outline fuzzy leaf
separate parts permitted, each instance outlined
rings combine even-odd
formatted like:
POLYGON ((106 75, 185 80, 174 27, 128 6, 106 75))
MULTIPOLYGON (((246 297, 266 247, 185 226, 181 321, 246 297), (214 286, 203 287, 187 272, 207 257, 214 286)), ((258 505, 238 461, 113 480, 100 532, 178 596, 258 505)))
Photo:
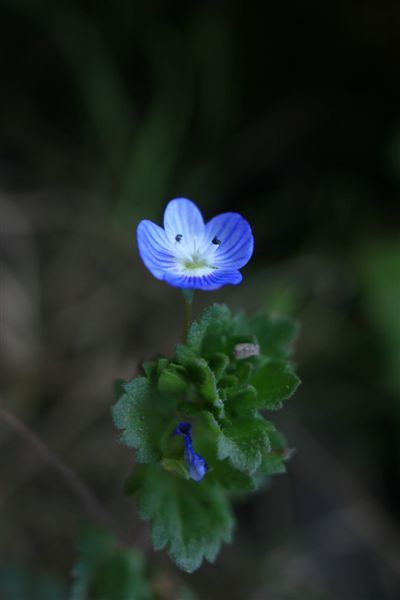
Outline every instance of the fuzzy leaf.
POLYGON ((141 466, 136 471, 132 488, 136 496, 139 513, 142 518, 151 519, 153 545, 156 550, 166 548, 170 556, 180 568, 188 572, 193 572, 200 566, 204 558, 211 562, 215 559, 222 542, 230 542, 233 526, 233 520, 228 500, 220 487, 206 479, 199 483, 176 476, 160 468, 152 466, 141 466))
POLYGON ((177 358, 186 369, 188 383, 192 383, 195 387, 198 394, 201 399, 221 410, 224 408, 218 391, 217 382, 214 373, 209 366, 207 361, 203 358, 194 357, 191 351, 185 346, 177 346, 177 358))
POLYGON ((257 391, 253 385, 246 385, 231 392, 226 397, 225 407, 230 416, 233 418, 237 416, 253 416, 259 410, 259 405, 257 391))
POLYGON ((127 598, 135 598, 135 600, 151 600, 153 596, 144 571, 144 559, 140 553, 120 548, 111 534, 99 528, 92 526, 86 526, 82 531, 78 540, 79 560, 73 568, 74 582, 70 596, 70 600, 85 600, 89 598, 105 600, 127 600, 127 598))
POLYGON ((264 361, 251 377, 251 383, 257 391, 258 398, 257 402, 259 408, 266 409, 277 409, 281 407, 281 403, 292 395, 300 384, 300 380, 294 372, 290 364, 285 361, 276 359, 264 361))
POLYGON ((161 392, 181 394, 186 390, 187 384, 185 377, 185 369, 181 365, 177 365, 171 362, 161 373, 158 380, 158 388, 161 392))
POLYGON ((228 459, 217 461, 213 467, 213 470, 211 476, 215 477, 225 490, 235 492, 246 492, 255 491, 257 488, 257 484, 254 477, 235 468, 228 459))
POLYGON ((175 413, 178 397, 160 393, 143 377, 139 377, 124 384, 124 393, 113 407, 112 412, 116 427, 122 429, 121 442, 128 446, 137 449, 137 462, 156 462, 160 460, 161 456, 160 444, 171 420, 175 413))
POLYGON ((223 428, 218 443, 218 458, 221 460, 228 458, 233 466, 239 470, 251 475, 257 470, 261 463, 264 451, 270 447, 269 438, 269 432, 272 426, 268 422, 261 418, 249 418, 243 417, 235 420, 228 426, 223 428))
POLYGON ((199 320, 192 323, 187 336, 187 344, 196 355, 204 355, 205 350, 208 355, 218 352, 224 352, 224 342, 226 338, 227 332, 231 323, 231 313, 228 307, 222 304, 214 304, 203 312, 199 320))
POLYGON ((279 317, 273 317, 267 314, 263 313, 250 319, 248 325, 249 331, 255 335, 260 346, 263 355, 273 358, 286 358, 290 355, 292 350, 291 345, 296 338, 299 332, 299 323, 289 318, 281 316, 279 317))

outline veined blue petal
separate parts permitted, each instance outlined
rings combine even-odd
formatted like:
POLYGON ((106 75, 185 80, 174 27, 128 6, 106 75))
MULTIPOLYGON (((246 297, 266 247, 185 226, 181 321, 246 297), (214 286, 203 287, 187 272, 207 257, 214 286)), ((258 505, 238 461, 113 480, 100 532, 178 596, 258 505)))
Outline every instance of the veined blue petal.
POLYGON ((228 284, 235 285, 243 281, 239 269, 247 263, 253 252, 253 238, 250 226, 245 219, 236 213, 227 213, 217 216, 205 225, 200 211, 193 202, 185 198, 176 198, 168 203, 164 215, 164 229, 147 220, 140 222, 137 231, 137 237, 140 255, 145 265, 155 277, 175 287, 211 291, 228 284))
POLYGON ((176 265, 176 261, 172 253, 164 230, 154 223, 148 220, 144 220, 139 223, 137 230, 137 242, 140 255, 145 265, 156 278, 162 280, 167 269, 173 269, 176 265))
POLYGON ((196 239, 201 243, 204 233, 204 221, 201 212, 193 202, 185 198, 177 198, 169 202, 164 213, 164 228, 168 239, 171 243, 175 243, 177 235, 181 236, 179 244, 183 247, 192 247, 196 239))
POLYGON ((205 227, 205 235, 207 240, 216 240, 219 242, 218 247, 213 255, 213 263, 218 267, 225 270, 232 270, 241 268, 248 262, 253 252, 254 241, 251 229, 249 224, 239 213, 224 213, 215 217, 208 222, 205 227))
POLYGON ((237 270, 226 271, 218 270, 207 275, 199 276, 195 276, 185 275, 173 272, 166 272, 164 276, 165 280, 169 285, 180 288, 198 289, 206 291, 210 291, 215 290, 227 284, 236 285, 242 281, 242 274, 237 270))

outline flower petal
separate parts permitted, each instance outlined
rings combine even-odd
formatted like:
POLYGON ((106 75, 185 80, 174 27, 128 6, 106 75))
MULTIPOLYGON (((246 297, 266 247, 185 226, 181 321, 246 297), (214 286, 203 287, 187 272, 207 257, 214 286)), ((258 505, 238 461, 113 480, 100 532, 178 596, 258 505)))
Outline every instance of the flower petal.
POLYGON ((208 275, 198 276, 183 275, 175 272, 165 272, 165 280, 169 285, 180 288, 199 289, 207 291, 211 291, 228 284, 235 285, 239 284, 242 280, 242 274, 237 270, 226 271, 218 270, 208 275))
POLYGON ((180 244, 183 246, 189 245, 190 248, 195 244, 197 239, 200 244, 204 234, 204 221, 201 212, 193 202, 185 198, 177 198, 169 202, 164 213, 164 227, 167 237, 171 243, 175 243, 177 234, 181 236, 180 244))
POLYGON ((238 269, 244 266, 249 260, 253 252, 254 241, 251 229, 249 224, 239 213, 224 213, 215 217, 208 222, 205 227, 205 235, 207 242, 212 243, 215 238, 219 243, 213 255, 213 264, 225 270, 229 270, 238 269))
POLYGON ((154 223, 148 220, 142 220, 137 227, 137 242, 140 255, 143 262, 153 276, 160 280, 164 279, 165 270, 176 268, 176 260, 171 251, 170 245, 163 229, 154 223))

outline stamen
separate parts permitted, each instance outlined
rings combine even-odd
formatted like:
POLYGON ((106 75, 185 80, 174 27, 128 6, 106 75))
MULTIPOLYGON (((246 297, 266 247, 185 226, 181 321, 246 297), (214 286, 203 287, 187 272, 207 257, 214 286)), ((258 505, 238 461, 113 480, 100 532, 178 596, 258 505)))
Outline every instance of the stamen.
POLYGON ((175 240, 178 242, 181 242, 182 236, 183 238, 182 234, 178 234, 175 236, 175 240))
POLYGON ((216 245, 220 245, 221 244, 221 240, 220 240, 215 236, 212 241, 212 244, 216 245))

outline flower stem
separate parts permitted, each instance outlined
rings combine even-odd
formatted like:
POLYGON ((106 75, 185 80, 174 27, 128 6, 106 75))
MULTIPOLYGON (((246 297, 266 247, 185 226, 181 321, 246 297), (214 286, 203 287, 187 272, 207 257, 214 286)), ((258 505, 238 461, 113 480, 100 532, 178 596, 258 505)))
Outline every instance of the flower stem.
POLYGON ((187 337, 188 332, 191 321, 192 308, 192 304, 194 293, 194 289, 182 289, 182 295, 183 293, 185 307, 184 314, 183 339, 183 343, 186 343, 187 337))

